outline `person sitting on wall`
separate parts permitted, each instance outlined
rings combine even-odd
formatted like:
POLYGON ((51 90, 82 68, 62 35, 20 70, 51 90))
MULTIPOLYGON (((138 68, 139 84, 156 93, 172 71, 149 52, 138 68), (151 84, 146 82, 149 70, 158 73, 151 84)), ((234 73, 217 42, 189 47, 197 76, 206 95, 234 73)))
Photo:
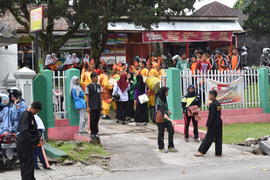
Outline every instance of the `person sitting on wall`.
POLYGON ((73 53, 71 58, 72 64, 73 62, 73 67, 79 69, 81 69, 80 60, 77 56, 77 54, 75 53, 73 53))
POLYGON ((64 62, 62 70, 64 71, 69 69, 73 68, 73 61, 71 59, 71 55, 66 55, 65 58, 65 62, 64 62))

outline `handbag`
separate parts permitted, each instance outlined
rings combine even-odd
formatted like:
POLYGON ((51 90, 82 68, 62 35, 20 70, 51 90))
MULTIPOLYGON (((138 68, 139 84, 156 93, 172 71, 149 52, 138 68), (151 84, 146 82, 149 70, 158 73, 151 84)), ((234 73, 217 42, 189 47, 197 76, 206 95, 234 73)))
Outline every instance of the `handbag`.
POLYGON ((114 96, 113 94, 113 98, 115 101, 119 101, 120 99, 120 95, 119 94, 115 94, 114 96))
POLYGON ((201 120, 201 116, 200 118, 199 113, 200 108, 196 105, 192 106, 187 107, 187 111, 189 112, 187 112, 189 117, 195 117, 196 122, 197 121, 201 120))
POLYGON ((158 123, 164 123, 164 118, 161 112, 159 111, 156 112, 155 122, 158 123))
POLYGON ((138 99, 141 104, 143 104, 150 101, 149 100, 149 99, 147 95, 145 94, 138 96, 138 99))

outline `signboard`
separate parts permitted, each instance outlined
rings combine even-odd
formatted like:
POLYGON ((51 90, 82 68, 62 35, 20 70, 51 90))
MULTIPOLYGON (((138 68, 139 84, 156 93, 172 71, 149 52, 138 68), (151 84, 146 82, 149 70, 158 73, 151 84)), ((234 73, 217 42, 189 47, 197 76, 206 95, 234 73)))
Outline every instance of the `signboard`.
POLYGON ((108 33, 107 41, 107 45, 121 44, 125 44, 129 41, 128 40, 127 34, 120 34, 110 33, 109 35, 108 33))
MULTIPOLYGON (((218 94, 217 99, 218 100, 219 100, 221 104, 233 104, 242 103, 244 100, 244 79, 245 78, 241 77, 230 83, 224 83, 216 81, 209 79, 206 80, 207 86, 207 92, 209 92, 211 90, 216 90, 218 94)), ((208 100, 208 93, 206 93, 207 98, 208 100)))
POLYGON ((61 50, 67 50, 82 49, 89 49, 90 47, 90 38, 88 37, 84 37, 82 38, 72 38, 67 41, 62 47, 61 50))
POLYGON ((214 41, 224 41, 231 42, 232 40, 232 34, 234 34, 230 31, 222 31, 224 32, 216 31, 210 31, 206 32, 198 31, 148 31, 142 33, 142 38, 144 43, 151 42, 195 42, 214 41))
POLYGON ((30 31, 32 32, 39 31, 43 29, 43 6, 36 8, 31 10, 30 13, 30 31))

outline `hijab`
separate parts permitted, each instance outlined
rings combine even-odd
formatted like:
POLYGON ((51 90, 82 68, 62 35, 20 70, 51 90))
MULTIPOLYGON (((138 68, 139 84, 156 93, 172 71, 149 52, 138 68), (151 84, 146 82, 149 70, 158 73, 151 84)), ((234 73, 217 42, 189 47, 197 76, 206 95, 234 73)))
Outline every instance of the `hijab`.
POLYGON ((71 55, 66 55, 66 59, 65 60, 64 65, 69 65, 73 64, 72 60, 71 59, 71 55))
POLYGON ((80 92, 81 91, 82 91, 81 87, 80 86, 77 82, 77 80, 78 80, 80 79, 76 76, 73 76, 71 80, 70 91, 71 94, 73 88, 75 88, 77 96, 79 96, 80 92))
POLYGON ((167 103, 166 92, 170 89, 167 87, 161 87, 158 91, 156 95, 156 99, 157 98, 159 97, 164 103, 167 103))
POLYGON ((141 93, 145 92, 145 84, 143 78, 143 76, 141 75, 137 75, 136 80, 137 81, 136 85, 136 89, 141 93))
POLYGON ((46 56, 45 64, 46 66, 52 64, 53 62, 52 56, 49 54, 46 56))
POLYGON ((190 98, 190 97, 194 97, 198 95, 196 92, 195 86, 193 85, 189 85, 187 91, 187 93, 185 97, 190 98), (189 92, 189 89, 192 89, 190 88, 194 89, 194 92, 192 93, 189 92))
POLYGON ((128 80, 127 82, 127 77, 126 73, 122 73, 118 82, 117 83, 121 91, 124 92, 127 88, 129 84, 128 80))

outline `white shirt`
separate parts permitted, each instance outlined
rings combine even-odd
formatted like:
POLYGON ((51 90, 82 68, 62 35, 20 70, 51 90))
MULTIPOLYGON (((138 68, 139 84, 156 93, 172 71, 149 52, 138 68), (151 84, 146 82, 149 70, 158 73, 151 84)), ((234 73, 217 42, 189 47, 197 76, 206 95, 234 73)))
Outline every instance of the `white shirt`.
POLYGON ((127 88, 123 93, 116 82, 116 84, 114 86, 112 95, 114 95, 119 94, 120 96, 120 97, 119 101, 124 102, 125 102, 129 101, 128 90, 130 89, 130 85, 129 84, 127 88))
POLYGON ((38 115, 34 115, 35 120, 37 124, 37 128, 40 129, 45 130, 45 127, 42 120, 41 119, 38 115))

